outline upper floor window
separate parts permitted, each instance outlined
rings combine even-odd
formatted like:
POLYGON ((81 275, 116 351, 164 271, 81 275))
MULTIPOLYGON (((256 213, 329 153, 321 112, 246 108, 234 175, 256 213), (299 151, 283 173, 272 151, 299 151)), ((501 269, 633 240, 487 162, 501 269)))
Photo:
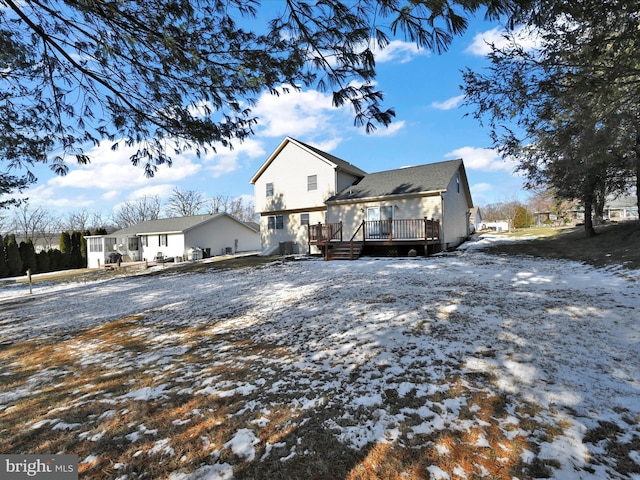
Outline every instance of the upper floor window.
POLYGON ((308 191, 317 190, 317 175, 310 175, 307 177, 308 183, 308 191))
POLYGON ((456 175, 456 181, 457 193, 460 193, 460 180, 458 175, 456 175))
POLYGON ((269 197, 273 197, 274 195, 274 184, 272 183, 267 183, 266 186, 266 196, 269 197))

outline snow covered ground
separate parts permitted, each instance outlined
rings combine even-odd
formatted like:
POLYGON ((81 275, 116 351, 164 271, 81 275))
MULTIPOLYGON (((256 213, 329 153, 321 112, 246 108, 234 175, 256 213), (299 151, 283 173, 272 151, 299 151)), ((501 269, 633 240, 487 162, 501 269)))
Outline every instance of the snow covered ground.
MULTIPOLYGON (((72 340, 76 332, 127 317, 133 318, 147 346, 133 357, 86 342, 77 345, 77 358, 69 360, 82 366, 99 364, 115 372, 147 365, 153 381, 132 383, 124 395, 109 398, 108 410, 80 424, 69 425, 53 410, 27 428, 77 431, 78 442, 98 442, 108 429, 100 426, 124 401, 151 401, 179 395, 248 400, 236 414, 235 433, 211 448, 208 464, 185 464, 168 476, 172 480, 233 478, 239 464, 257 464, 275 456, 284 463, 310 455, 298 442, 267 440, 263 433, 274 421, 273 412, 284 405, 296 412, 299 437, 309 416, 317 414, 322 426, 338 442, 357 451, 382 443, 422 449, 432 445, 447 463, 434 462, 427 470, 432 478, 467 478, 490 475, 485 467, 454 465, 450 446, 433 445, 439 431, 475 432, 474 448, 509 449, 487 435, 489 423, 506 439, 525 438, 538 448, 524 447, 518 454, 523 464, 543 463, 557 479, 640 478, 640 276, 637 272, 600 270, 573 262, 489 255, 475 248, 493 240, 487 237, 452 254, 412 259, 362 259, 350 262, 311 260, 287 261, 249 269, 127 277, 96 283, 36 284, 32 296, 24 285, 3 285, 0 289, 0 338, 17 342, 37 338, 72 340), (234 379, 218 377, 189 363, 195 354, 208 356, 208 366, 232 364, 251 373, 234 379), (212 339, 207 346, 195 349, 180 332, 193 327, 212 339), (236 348, 240 340, 283 352, 277 355, 259 355, 236 348), (502 408, 486 418, 477 413, 501 395, 502 408)), ((151 454, 175 457, 178 440, 140 424, 131 426, 124 438, 133 443, 149 436, 155 438, 151 454)), ((33 377, 25 387, 0 391, 0 418, 47 381, 33 377)), ((19 362, 0 364, 0 375, 12 375, 20 367, 19 362)), ((118 478, 136 478, 118 458, 118 478)), ((99 461, 99 448, 84 463, 99 461)), ((174 422, 195 422, 196 413, 174 422)), ((82 391, 66 405, 72 408, 82 391)))

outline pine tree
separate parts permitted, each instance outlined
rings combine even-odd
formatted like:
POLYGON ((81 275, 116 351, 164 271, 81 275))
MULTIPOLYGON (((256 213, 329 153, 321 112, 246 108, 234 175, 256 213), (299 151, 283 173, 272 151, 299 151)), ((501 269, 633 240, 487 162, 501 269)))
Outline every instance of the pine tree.
POLYGON ((49 264, 50 271, 55 271, 60 270, 65 268, 63 265, 63 255, 59 249, 49 249, 47 253, 49 264))
POLYGON ((81 268, 83 260, 82 259, 82 234, 78 231, 73 231, 71 234, 71 242, 70 265, 71 268, 81 268))
POLYGON ((31 239, 32 238, 27 238, 26 242, 20 242, 20 252, 23 265, 23 273, 30 269, 32 274, 34 273, 38 273, 38 269, 36 257, 35 248, 31 239))
POLYGON ((354 123, 369 132, 377 126, 388 126, 395 112, 383 106, 383 93, 377 88, 375 50, 383 50, 396 38, 408 39, 418 48, 439 52, 445 51, 455 35, 463 33, 471 16, 482 9, 486 17, 496 19, 514 14, 517 0, 455 0, 439 1, 393 0, 326 1, 288 0, 274 9, 273 2, 252 0, 108 1, 3 0, 0 5, 0 45, 2 72, 0 76, 0 159, 8 165, 29 167, 37 163, 50 163, 53 170, 64 175, 68 169, 64 159, 90 162, 85 146, 108 140, 114 150, 120 144, 136 148, 129 160, 152 177, 161 164, 171 165, 170 153, 191 149, 198 154, 250 138, 259 119, 250 109, 261 92, 281 94, 307 86, 332 92, 334 106, 350 105, 355 116, 354 123), (52 150, 62 151, 58 156, 49 155, 52 150))
POLYGON ((91 231, 85 230, 87 231, 82 232, 80 236, 81 248, 80 247, 81 255, 81 268, 86 268, 88 264, 87 241, 85 237, 91 235, 91 231))
POLYGON ((38 268, 38 272, 42 273, 51 271, 49 258, 50 256, 48 251, 43 250, 43 251, 37 253, 36 256, 38 268))
POLYGON ((71 243, 71 235, 66 231, 61 234, 59 246, 60 248, 59 250, 61 254, 59 260, 61 261, 58 265, 57 269, 62 269, 69 268, 71 264, 71 252, 72 248, 71 243))
POLYGON ((516 208, 513 223, 514 228, 527 228, 531 226, 532 220, 530 215, 527 210, 524 206, 521 205, 516 208))
POLYGON ((18 245, 15 239, 15 235, 11 234, 13 235, 9 235, 6 248, 7 250, 7 261, 9 272, 9 276, 17 276, 22 275, 23 271, 23 266, 18 245))
POLYGON ((5 242, 3 237, 0 234, 0 278, 8 277, 9 273, 9 270, 7 262, 7 255, 5 242))

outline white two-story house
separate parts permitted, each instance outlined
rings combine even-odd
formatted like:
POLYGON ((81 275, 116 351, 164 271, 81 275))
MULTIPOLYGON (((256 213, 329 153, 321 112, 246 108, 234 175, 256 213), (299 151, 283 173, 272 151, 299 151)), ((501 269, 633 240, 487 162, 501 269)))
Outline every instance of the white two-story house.
POLYGON ((403 255, 412 250, 425 254, 457 246, 470 236, 469 221, 473 205, 463 161, 460 159, 368 174, 350 163, 292 138, 287 137, 269 157, 250 181, 255 187, 255 206, 261 217, 262 253, 266 255, 282 252, 282 244, 288 244, 292 253, 324 253, 326 257, 344 258, 344 249, 348 249, 347 257, 352 258, 367 252, 374 254, 403 255))
MULTIPOLYGON (((323 202, 364 176, 366 172, 343 160, 287 136, 251 179, 255 192, 255 208, 260 214, 260 228, 263 255, 276 254, 282 242, 290 243, 295 253, 305 253, 308 248, 308 224, 326 223, 327 206, 323 202)), ((312 253, 318 253, 317 247, 312 247, 312 253)))

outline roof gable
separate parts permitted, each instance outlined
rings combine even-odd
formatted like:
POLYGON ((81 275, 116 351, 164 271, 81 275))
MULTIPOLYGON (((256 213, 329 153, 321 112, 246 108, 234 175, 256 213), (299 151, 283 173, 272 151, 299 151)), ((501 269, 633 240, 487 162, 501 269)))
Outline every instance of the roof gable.
POLYGON ((112 233, 108 236, 120 237, 151 234, 185 233, 204 224, 215 221, 223 217, 227 217, 252 230, 254 229, 236 219, 232 216, 226 213, 219 213, 217 214, 210 214, 180 217, 156 219, 143 222, 112 233))
MULTIPOLYGON (((326 202, 351 200, 398 195, 421 194, 432 192, 445 191, 455 174, 464 166, 461 159, 455 160, 385 171, 369 174, 354 184, 328 199, 326 202)), ((466 182, 466 174, 463 181, 466 182)))
POLYGON ((304 143, 290 137, 286 137, 279 145, 263 164, 249 182, 254 185, 258 179, 277 157, 287 144, 291 143, 308 152, 315 157, 328 164, 333 168, 353 175, 359 177, 366 175, 366 172, 346 161, 325 152, 317 148, 304 143))

